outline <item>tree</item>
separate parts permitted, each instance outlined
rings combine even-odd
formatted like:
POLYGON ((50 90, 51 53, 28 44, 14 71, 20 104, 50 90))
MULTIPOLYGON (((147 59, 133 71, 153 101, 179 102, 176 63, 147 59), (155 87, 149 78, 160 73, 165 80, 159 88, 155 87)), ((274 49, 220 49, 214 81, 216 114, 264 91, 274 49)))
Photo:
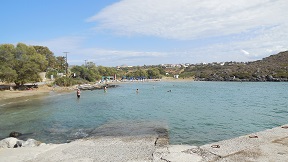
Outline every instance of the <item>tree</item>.
POLYGON ((98 66, 97 68, 99 72, 100 75, 105 76, 111 76, 115 74, 116 74, 116 72, 115 68, 108 67, 98 66))
POLYGON ((85 66, 86 66, 87 69, 94 69, 95 70, 97 68, 95 64, 96 63, 91 62, 87 62, 85 66))
POLYGON ((61 56, 57 56, 59 57, 56 57, 56 63, 55 68, 58 72, 65 73, 66 67, 66 62, 65 57, 61 56))
POLYGON ((90 82, 95 82, 93 81, 98 80, 102 77, 99 74, 99 73, 95 65, 95 64, 90 63, 90 64, 79 66, 74 66, 71 70, 71 72, 76 74, 76 77, 84 79, 90 82))
POLYGON ((17 73, 17 77, 14 81, 16 85, 22 85, 28 82, 36 82, 40 81, 40 79, 39 72, 40 72, 47 68, 47 64, 48 64, 44 56, 36 52, 36 51, 33 46, 28 46, 22 43, 18 43, 15 49, 15 53, 14 57, 15 59, 15 63, 13 68, 17 73))
MULTIPOLYGON (((47 67, 55 69, 53 68, 56 68, 57 62, 57 60, 52 51, 50 51, 48 47, 40 46, 33 46, 37 53, 41 54, 41 55, 45 56, 45 58, 48 62, 47 67)), ((45 71, 47 70, 46 68, 45 71)))
POLYGON ((10 83, 14 81, 17 77, 17 75, 16 71, 11 68, 7 67, 0 67, 0 80, 6 82, 10 83))
POLYGON ((17 78, 17 74, 15 70, 13 69, 14 59, 14 54, 15 52, 14 45, 10 44, 2 44, 4 45, 0 45, 0 79, 1 81, 12 82, 17 78))
POLYGON ((137 70, 133 73, 134 77, 140 77, 147 78, 148 74, 147 71, 142 69, 138 68, 138 70, 137 70))
POLYGON ((153 69, 148 69, 147 74, 148 72, 148 76, 151 80, 152 79, 160 78, 160 71, 156 68, 151 68, 153 69))

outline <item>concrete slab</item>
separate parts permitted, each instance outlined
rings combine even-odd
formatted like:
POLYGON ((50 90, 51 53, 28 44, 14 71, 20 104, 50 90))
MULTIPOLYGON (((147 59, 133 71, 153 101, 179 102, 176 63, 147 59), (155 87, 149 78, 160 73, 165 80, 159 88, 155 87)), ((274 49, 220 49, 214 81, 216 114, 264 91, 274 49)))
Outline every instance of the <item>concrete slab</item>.
POLYGON ((163 161, 176 162, 180 161, 183 162, 200 162, 203 158, 199 155, 195 153, 187 151, 189 150, 198 148, 197 146, 183 145, 168 145, 165 147, 158 147, 153 154, 154 160, 153 158, 153 162, 165 162, 163 161))
POLYGON ((1 162, 21 161, 38 162, 46 162, 51 161, 55 162, 59 161, 63 162, 67 161, 95 161, 99 162, 116 161, 152 161, 153 158, 152 155, 155 150, 155 144, 156 137, 107 137, 103 138, 98 138, 86 140, 79 140, 66 144, 56 145, 50 149, 47 145, 47 148, 41 146, 39 147, 24 148, 14 149, 6 149, 0 150, 0 159, 1 162))
POLYGON ((243 136, 232 139, 221 141, 214 143, 201 146, 200 148, 209 152, 219 157, 217 161, 247 161, 276 161, 280 160, 288 161, 288 129, 284 126, 278 127, 255 133, 248 135, 243 136))
POLYGON ((12 161, 16 162, 20 161, 39 162, 52 162, 94 161, 101 162, 114 161, 127 162, 131 161, 136 162, 183 162, 187 161, 192 162, 245 162, 249 161, 254 162, 277 162, 288 161, 288 126, 283 126, 231 139, 208 144, 202 146, 176 145, 169 145, 162 135, 160 139, 158 135, 142 136, 131 136, 109 137, 103 137, 83 139, 64 144, 60 144, 42 145, 38 147, 6 148, 0 148, 0 162, 8 162, 12 161))

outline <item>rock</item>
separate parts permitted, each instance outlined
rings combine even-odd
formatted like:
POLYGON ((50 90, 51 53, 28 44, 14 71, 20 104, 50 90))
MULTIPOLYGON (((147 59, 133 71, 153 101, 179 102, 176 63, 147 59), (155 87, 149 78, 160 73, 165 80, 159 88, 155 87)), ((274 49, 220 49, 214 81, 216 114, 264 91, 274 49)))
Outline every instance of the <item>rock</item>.
POLYGON ((13 137, 8 137, 10 138, 6 138, 0 141, 0 148, 10 148, 27 147, 33 147, 42 145, 46 145, 44 144, 43 144, 39 141, 32 139, 28 139, 27 141, 19 140, 18 139, 13 137))
POLYGON ((41 142, 33 139, 28 139, 28 140, 22 143, 22 147, 33 147, 38 146, 42 143, 41 142))
MULTIPOLYGON (((44 146, 47 145, 46 143, 40 143, 40 145, 39 146, 44 146)), ((50 145, 48 144, 48 145, 50 145)))
POLYGON ((17 143, 18 139, 13 137, 8 137, 10 138, 6 138, 0 141, 0 148, 14 148, 14 147, 17 143))
POLYGON ((20 140, 18 140, 14 146, 13 148, 23 147, 22 146, 24 141, 20 140))
POLYGON ((22 133, 16 132, 14 131, 10 133, 9 136, 10 137, 18 137, 22 135, 22 133))

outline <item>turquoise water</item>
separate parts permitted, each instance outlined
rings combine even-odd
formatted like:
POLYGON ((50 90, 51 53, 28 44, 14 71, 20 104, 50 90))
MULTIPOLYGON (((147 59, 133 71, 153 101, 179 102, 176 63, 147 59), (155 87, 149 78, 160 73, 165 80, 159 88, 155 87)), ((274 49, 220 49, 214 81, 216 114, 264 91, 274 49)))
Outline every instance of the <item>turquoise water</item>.
POLYGON ((262 83, 240 82, 152 82, 150 83, 125 83, 116 88, 110 88, 105 94, 103 90, 86 91, 82 91, 80 100, 76 98, 76 93, 59 94, 51 93, 48 97, 30 98, 11 103, 0 103, 0 137, 3 138, 13 131, 18 131, 23 133, 27 133, 29 137, 40 140, 47 143, 51 142, 56 143, 64 142, 93 135, 119 135, 115 132, 121 130, 123 136, 131 131, 131 125, 134 125, 133 131, 146 127, 164 127, 169 130, 170 144, 181 144, 200 145, 217 141, 231 138, 279 126, 288 123, 288 83, 279 82, 275 83, 261 82, 262 83), (94 131, 98 128, 106 128, 96 131, 94 131), (136 89, 140 90, 136 94, 136 89))

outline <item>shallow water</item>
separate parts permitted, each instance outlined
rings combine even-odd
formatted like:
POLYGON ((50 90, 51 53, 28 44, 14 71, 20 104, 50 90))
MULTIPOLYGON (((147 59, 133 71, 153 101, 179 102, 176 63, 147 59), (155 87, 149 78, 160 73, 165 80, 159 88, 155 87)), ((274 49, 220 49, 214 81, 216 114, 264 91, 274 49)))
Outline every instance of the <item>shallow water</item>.
POLYGON ((182 144, 199 145, 235 137, 270 128, 282 125, 287 123, 288 103, 288 83, 279 82, 275 83, 266 82, 262 83, 240 82, 154 82, 152 83, 131 83, 121 84, 116 88, 110 88, 106 93, 102 90, 86 91, 82 91, 80 100, 76 98, 76 93, 60 94, 51 93, 48 97, 31 98, 13 103, 0 103, 0 137, 5 138, 11 131, 16 131, 24 133, 33 133, 26 136, 34 138, 47 143, 51 142, 56 143, 64 142, 93 135, 136 135, 148 133, 154 133, 155 128, 167 128, 169 132, 170 144, 182 144), (136 94, 136 89, 140 90, 136 94))

